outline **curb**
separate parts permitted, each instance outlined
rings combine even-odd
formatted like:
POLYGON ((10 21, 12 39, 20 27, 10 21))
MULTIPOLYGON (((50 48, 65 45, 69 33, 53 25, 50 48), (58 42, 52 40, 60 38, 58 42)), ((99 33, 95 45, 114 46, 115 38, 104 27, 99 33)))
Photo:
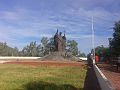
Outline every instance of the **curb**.
POLYGON ((115 89, 108 79, 107 79, 100 69, 96 66, 98 65, 93 65, 94 70, 96 74, 99 84, 101 88, 101 90, 115 90, 115 89))

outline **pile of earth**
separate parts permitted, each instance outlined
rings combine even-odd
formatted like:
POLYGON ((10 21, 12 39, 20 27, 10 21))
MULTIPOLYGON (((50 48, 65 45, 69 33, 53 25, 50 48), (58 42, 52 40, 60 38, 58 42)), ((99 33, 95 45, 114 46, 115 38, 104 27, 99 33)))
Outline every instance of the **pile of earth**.
POLYGON ((40 59, 43 60, 53 60, 57 61, 55 60, 66 61, 80 61, 80 59, 79 58, 74 56, 70 54, 69 55, 67 54, 66 56, 65 52, 59 53, 61 52, 54 52, 50 53, 50 54, 45 56, 42 58, 40 59))

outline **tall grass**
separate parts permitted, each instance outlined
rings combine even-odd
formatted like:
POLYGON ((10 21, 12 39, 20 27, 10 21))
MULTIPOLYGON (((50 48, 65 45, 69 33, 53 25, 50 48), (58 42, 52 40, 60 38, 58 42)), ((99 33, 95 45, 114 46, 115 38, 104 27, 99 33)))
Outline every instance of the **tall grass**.
POLYGON ((51 66, 36 66, 38 67, 32 66, 17 65, 11 64, 0 64, 0 90, 82 90, 84 85, 84 82, 86 74, 86 69, 82 67, 73 67, 67 66, 63 67, 51 66))

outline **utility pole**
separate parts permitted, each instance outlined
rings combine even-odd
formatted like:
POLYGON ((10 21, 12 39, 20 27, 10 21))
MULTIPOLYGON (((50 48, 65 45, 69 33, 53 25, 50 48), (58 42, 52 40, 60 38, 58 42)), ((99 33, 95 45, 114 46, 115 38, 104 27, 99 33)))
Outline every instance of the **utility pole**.
POLYGON ((93 64, 95 64, 95 41, 94 43, 95 39, 94 33, 95 35, 94 29, 93 16, 92 17, 92 42, 93 54, 93 64))

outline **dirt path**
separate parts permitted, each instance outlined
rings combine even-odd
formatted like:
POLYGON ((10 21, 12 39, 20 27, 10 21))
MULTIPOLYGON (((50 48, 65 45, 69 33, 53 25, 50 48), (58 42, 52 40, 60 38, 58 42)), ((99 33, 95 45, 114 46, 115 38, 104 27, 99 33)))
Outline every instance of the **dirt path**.
POLYGON ((117 67, 112 67, 108 64, 101 64, 103 65, 98 65, 98 66, 102 71, 106 77, 107 77, 110 82, 115 88, 116 90, 120 90, 120 69, 118 72, 116 68, 117 67))
POLYGON ((96 75, 92 66, 88 66, 87 72, 84 84, 84 89, 82 90, 101 90, 100 86, 97 79, 96 75))
POLYGON ((12 61, 4 63, 5 64, 17 64, 28 65, 39 66, 43 65, 52 66, 79 66, 77 67, 85 66, 85 64, 81 62, 77 62, 63 61, 48 61, 50 60, 46 61, 35 61, 31 60, 33 61, 29 60, 31 61, 12 61))

